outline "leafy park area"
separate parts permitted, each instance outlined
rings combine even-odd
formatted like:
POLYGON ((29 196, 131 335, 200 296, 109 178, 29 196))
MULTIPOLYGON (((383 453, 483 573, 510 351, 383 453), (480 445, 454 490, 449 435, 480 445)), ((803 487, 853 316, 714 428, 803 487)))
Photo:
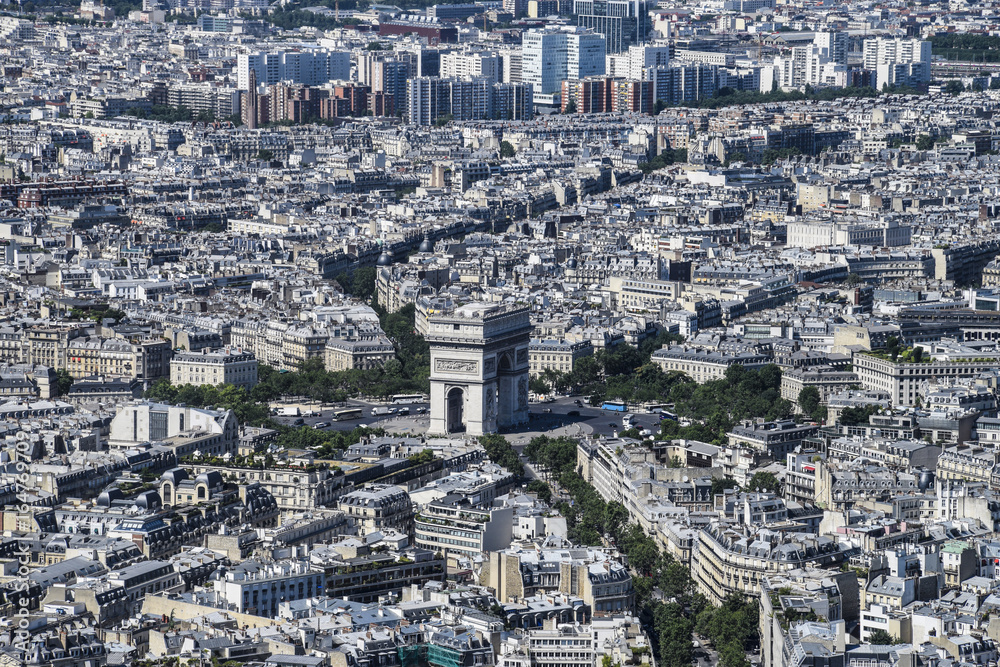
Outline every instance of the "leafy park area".
MULTIPOLYGON (((788 419, 795 413, 793 404, 780 396, 781 370, 777 365, 768 365, 758 370, 735 365, 727 370, 724 378, 699 384, 681 372, 664 370, 650 359, 653 352, 667 342, 674 342, 675 336, 662 334, 636 347, 625 344, 579 359, 570 373, 547 371, 531 382, 531 389, 537 393, 547 393, 553 389, 560 391, 572 389, 589 396, 591 405, 601 405, 604 401, 617 400, 629 403, 657 402, 673 404, 673 412, 691 422, 686 427, 673 420, 663 420, 661 436, 665 439, 685 438, 720 444, 725 442, 725 435, 738 421, 759 417, 768 420, 788 419)), ((825 415, 825 407, 819 403, 819 395, 809 391, 798 400, 806 399, 805 414, 815 419, 825 415)))

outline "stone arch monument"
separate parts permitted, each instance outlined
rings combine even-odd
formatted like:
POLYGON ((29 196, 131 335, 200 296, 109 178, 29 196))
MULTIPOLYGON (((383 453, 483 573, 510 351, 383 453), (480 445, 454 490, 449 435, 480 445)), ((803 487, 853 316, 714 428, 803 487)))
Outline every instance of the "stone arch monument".
POLYGON ((447 314, 435 314, 428 317, 427 339, 430 345, 430 425, 428 433, 435 435, 457 433, 476 435, 495 432, 500 428, 528 423, 528 352, 532 327, 527 306, 475 303, 462 306, 447 314))

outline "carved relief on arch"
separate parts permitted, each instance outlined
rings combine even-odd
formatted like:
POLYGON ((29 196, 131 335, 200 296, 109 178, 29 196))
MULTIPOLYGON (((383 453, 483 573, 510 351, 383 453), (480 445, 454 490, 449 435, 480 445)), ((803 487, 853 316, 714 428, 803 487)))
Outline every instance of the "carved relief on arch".
POLYGON ((435 365, 435 370, 439 372, 468 373, 473 374, 477 372, 478 368, 478 361, 445 359, 437 359, 435 365))

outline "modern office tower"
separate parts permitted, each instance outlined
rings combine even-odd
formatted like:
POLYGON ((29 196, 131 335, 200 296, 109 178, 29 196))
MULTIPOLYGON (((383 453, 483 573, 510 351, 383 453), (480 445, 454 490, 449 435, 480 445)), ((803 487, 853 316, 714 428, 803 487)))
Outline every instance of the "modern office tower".
POLYGON ((242 90, 249 90, 250 70, 255 71, 257 83, 269 85, 284 81, 309 85, 320 85, 333 80, 345 80, 350 79, 351 58, 348 52, 319 50, 266 53, 239 54, 237 58, 237 75, 238 87, 242 90))
POLYGON ((496 53, 482 52, 446 53, 441 55, 440 78, 467 78, 484 77, 496 82, 502 80, 503 70, 501 59, 496 53))
POLYGON ((605 37, 607 53, 619 53, 627 50, 630 45, 643 43, 648 39, 649 27, 648 7, 645 0, 574 0, 573 12, 576 17, 578 26, 590 28, 605 37))
POLYGON ((532 85, 535 93, 548 94, 559 92, 562 81, 580 79, 605 73, 605 40, 601 35, 582 27, 556 27, 529 31, 523 36, 522 47, 521 80, 532 85))
POLYGON ((888 38, 878 37, 863 41, 864 68, 876 72, 876 88, 881 89, 884 85, 895 86, 901 85, 915 87, 926 84, 930 79, 931 43, 914 38, 888 38))

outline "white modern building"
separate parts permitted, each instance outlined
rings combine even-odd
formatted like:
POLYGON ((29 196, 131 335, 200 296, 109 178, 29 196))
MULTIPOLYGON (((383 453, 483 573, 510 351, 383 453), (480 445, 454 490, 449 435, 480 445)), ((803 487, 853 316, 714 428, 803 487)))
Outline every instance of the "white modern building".
POLYGON ((308 85, 320 85, 335 80, 350 80, 351 62, 350 54, 346 52, 323 50, 308 50, 306 51, 281 51, 269 53, 238 54, 237 59, 237 81, 240 90, 249 90, 250 70, 255 71, 257 84, 269 85, 284 81, 308 85))
POLYGON ((522 45, 522 82, 531 83, 536 93, 549 94, 560 91, 563 80, 575 80, 605 74, 606 43, 601 35, 581 27, 561 26, 529 31, 524 34, 522 45))
POLYGON ((502 80, 503 70, 501 59, 496 53, 482 52, 462 52, 457 53, 442 53, 440 59, 440 77, 445 78, 463 78, 484 77, 493 82, 498 82, 502 80))
POLYGON ((930 42, 914 38, 889 38, 877 37, 865 41, 863 45, 863 59, 865 69, 876 71, 876 88, 881 90, 884 85, 895 86, 907 86, 916 87, 930 81, 931 47, 930 42))
POLYGON ((287 560, 264 564, 254 561, 247 561, 234 567, 226 573, 225 579, 216 583, 216 591, 232 609, 240 613, 248 613, 268 617, 277 617, 279 603, 322 596, 324 591, 325 579, 323 571, 312 570, 308 562, 287 560))
POLYGON ((109 445, 113 448, 127 449, 141 443, 158 442, 174 448, 176 455, 182 457, 198 451, 206 455, 220 456, 236 449, 239 439, 237 419, 230 410, 212 410, 147 402, 138 402, 120 407, 110 426, 109 445))

